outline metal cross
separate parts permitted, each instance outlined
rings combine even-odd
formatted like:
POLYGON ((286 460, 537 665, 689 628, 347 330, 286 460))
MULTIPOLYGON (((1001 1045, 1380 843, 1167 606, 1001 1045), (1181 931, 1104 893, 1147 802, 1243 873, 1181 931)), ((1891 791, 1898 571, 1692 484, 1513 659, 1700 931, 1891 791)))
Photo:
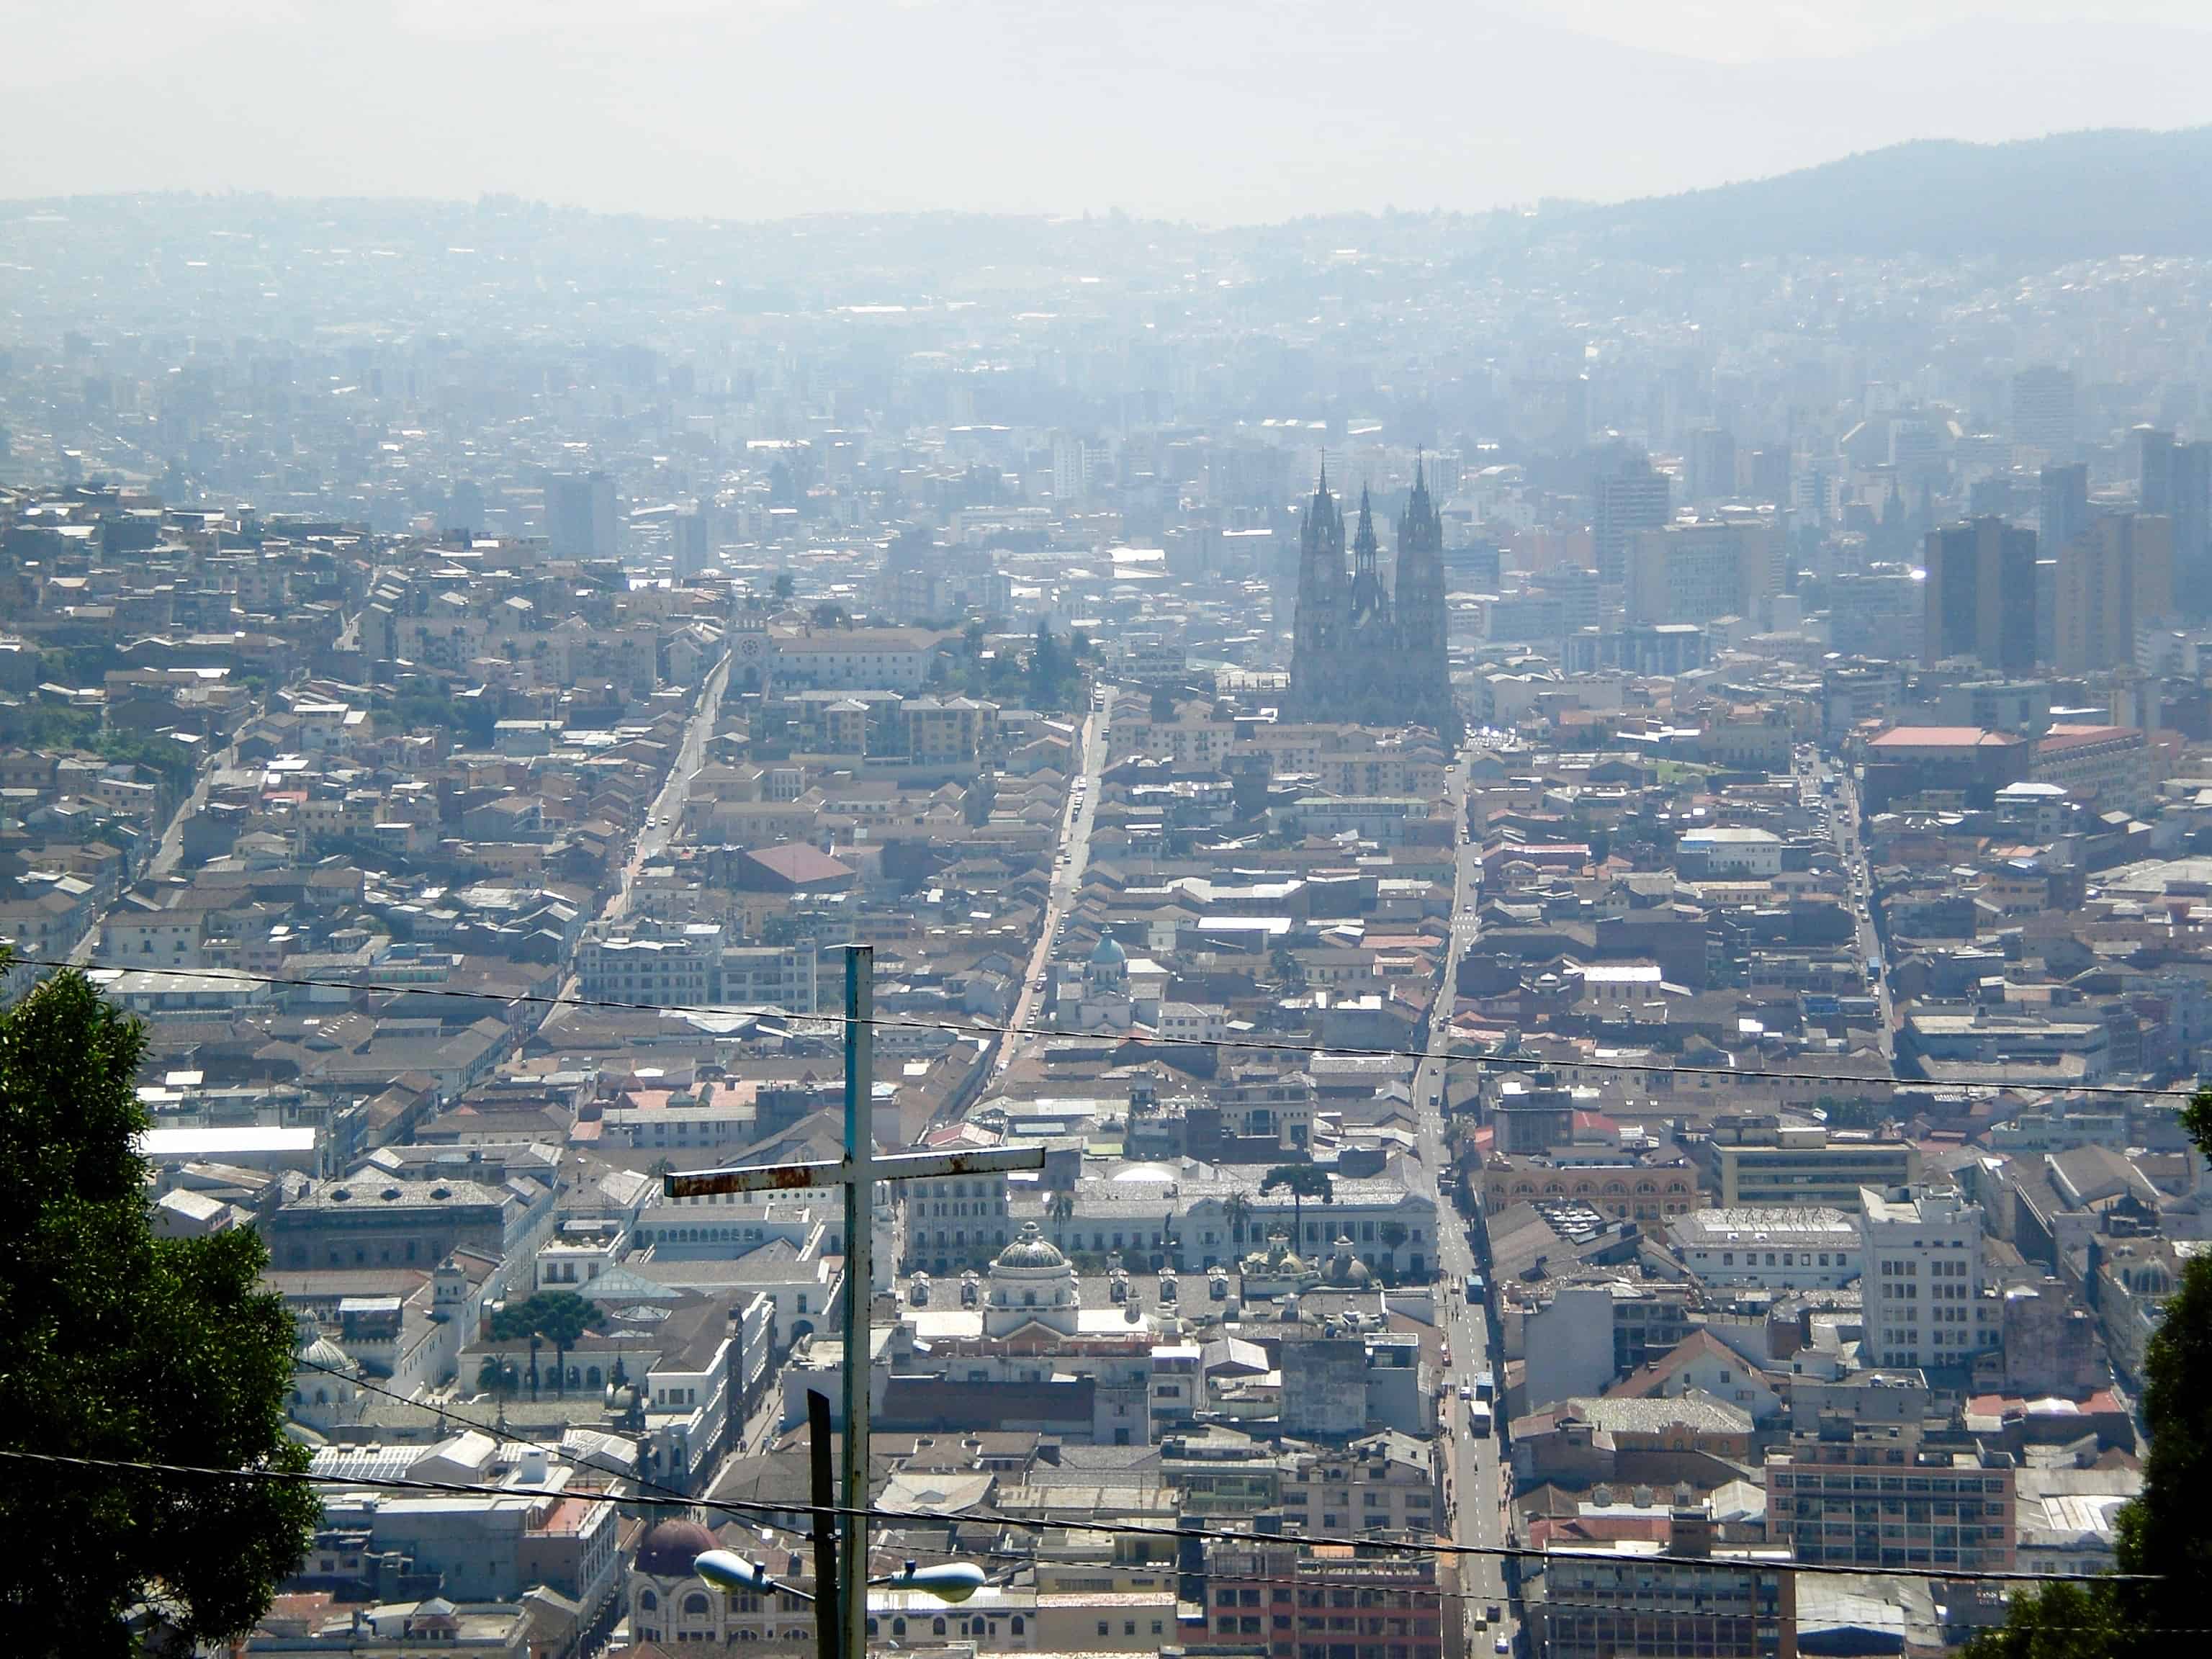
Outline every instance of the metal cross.
POLYGON ((847 946, 844 1055, 845 1155, 840 1161, 673 1172, 663 1176, 664 1193, 672 1198, 842 1186, 845 1208, 844 1415, 840 1507, 843 1510, 838 1579, 846 1659, 865 1659, 867 1570, 866 1510, 868 1498, 873 1194, 875 1182, 975 1176, 1043 1168, 1042 1147, 997 1148, 951 1152, 875 1153, 872 1138, 872 946, 847 946))

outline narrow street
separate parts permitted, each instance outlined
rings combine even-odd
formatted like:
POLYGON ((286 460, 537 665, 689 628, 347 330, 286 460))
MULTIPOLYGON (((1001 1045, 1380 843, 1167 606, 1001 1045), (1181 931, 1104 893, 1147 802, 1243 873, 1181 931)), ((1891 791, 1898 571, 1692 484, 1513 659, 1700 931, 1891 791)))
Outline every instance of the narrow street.
POLYGON ((676 759, 623 866, 617 890, 609 898, 602 913, 603 920, 618 920, 627 914, 633 884, 638 872, 665 853, 680 823, 691 780, 704 764, 706 745, 714 731, 720 701, 727 684, 731 659, 726 651, 706 679, 676 759))
MULTIPOLYGON (((204 808, 212 781, 219 772, 237 763, 234 745, 209 758, 198 770, 192 788, 170 816, 160 841, 138 880, 152 882, 173 874, 181 858, 181 838, 187 819, 204 808)), ((103 910, 69 953, 68 961, 79 965, 91 965, 104 931, 108 911, 103 910)))
MULTIPOLYGON (((704 763, 707 743, 714 731, 720 701, 727 684, 731 659, 726 651, 705 681, 675 760, 623 867, 615 890, 609 895, 600 912, 600 921, 619 921, 627 915, 634 881, 640 872, 665 852, 680 821, 691 780, 704 763)), ((518 1053, 555 1011, 550 1008, 530 1024, 515 1046, 518 1053)), ((560 989, 562 997, 574 996, 580 982, 572 970, 564 973, 560 989)))
MULTIPOLYGON (((1468 1431, 1468 1408, 1460 1392, 1492 1364, 1486 1307, 1468 1305, 1463 1287, 1476 1265, 1466 1222, 1449 1200, 1449 1157, 1443 1126, 1458 960, 1476 939, 1480 849, 1467 839, 1465 769, 1455 766, 1449 783, 1459 841, 1448 954, 1430 1027, 1429 1055, 1417 1069, 1414 1082, 1421 1157, 1437 1196, 1439 1328, 1449 1359, 1439 1380, 1440 1444, 1444 1451, 1450 1493, 1449 1535, 1457 1543, 1494 1547, 1505 1541, 1498 1442, 1494 1434, 1478 1437, 1468 1431)), ((1445 1648, 1477 1656, 1492 1651, 1498 1636, 1514 1634, 1513 1620, 1488 1621, 1484 1615, 1492 1603, 1507 1613, 1502 1561, 1496 1558, 1459 1557, 1447 1570, 1444 1581, 1465 1599, 1446 1603, 1448 1630, 1452 1609, 1457 1609, 1459 1642, 1445 1648)), ((1469 1075, 1458 1085, 1462 1091, 1474 1085, 1469 1075)))
MULTIPOLYGON (((1098 705, 1087 714, 1080 730, 1079 775, 1085 787, 1079 792, 1071 778, 1069 799, 1062 818, 1060 842, 1046 909, 1009 1023, 1018 1032, 1039 1022, 1041 992, 1039 988, 1048 964, 1054 939, 1080 888, 1089 854, 1089 845, 1099 793, 1099 779, 1106 763, 1108 733, 1116 691, 1112 685, 1100 684, 1098 705)), ((1011 1034, 1000 1042, 994 1073, 1005 1071, 1036 1039, 1011 1034)))

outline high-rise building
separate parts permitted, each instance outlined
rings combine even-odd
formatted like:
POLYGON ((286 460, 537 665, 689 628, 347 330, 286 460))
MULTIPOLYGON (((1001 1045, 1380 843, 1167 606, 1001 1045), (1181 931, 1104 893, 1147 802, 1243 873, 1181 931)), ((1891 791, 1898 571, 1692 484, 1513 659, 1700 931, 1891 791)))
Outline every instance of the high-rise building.
POLYGON ((2052 556, 2087 529, 2089 520, 2087 466, 2084 463, 2045 465, 2039 474, 2039 541, 2045 556, 2052 556))
POLYGON ((545 498, 546 520, 550 550, 555 557, 586 559, 612 558, 617 553, 615 491, 612 478, 602 471, 580 474, 554 474, 547 479, 545 498))
POLYGON ((2012 435, 2017 443, 2038 451, 2053 460, 2071 461, 2075 447, 2075 380, 2072 371, 2051 366, 2035 366, 2016 373, 2012 382, 2012 435))
POLYGON ((1653 471, 1644 456, 1635 456, 1621 471, 1596 480, 1593 514, 1593 552, 1601 584, 1618 585, 1624 581, 1627 545, 1637 532, 1666 526, 1672 510, 1670 482, 1665 475, 1653 471))
POLYGON ((2172 520, 2172 574, 2174 597, 2182 610, 2201 616, 2212 602, 2205 589, 2212 579, 2212 443, 2177 443, 2170 432, 2146 427, 2138 428, 2139 509, 2145 514, 2164 516, 2172 520))
POLYGON ((2036 533, 1989 516, 1930 531, 1926 538, 1923 662, 1929 665, 1955 657, 1968 657, 2009 676, 2031 673, 2035 661, 2036 533))
POLYGON ((2165 619, 2172 611, 2172 523, 2165 517, 2117 513, 2100 515, 2057 556, 2055 654, 2057 665, 2063 672, 2077 673, 2123 665, 2134 660, 2137 628, 2165 619))
POLYGON ((1785 446, 1764 447, 1751 452, 1747 483, 1749 499, 1753 505, 1786 506, 1793 500, 1791 451, 1785 446))
POLYGON ((1737 451, 1734 434, 1724 428, 1703 428, 1691 433, 1688 459, 1689 488, 1692 499, 1702 501, 1729 499, 1736 494, 1737 451))
POLYGON ((1776 520, 1765 515, 1739 514, 1716 520, 1640 530, 1630 538, 1624 565, 1626 617, 1630 623, 1680 623, 1706 624, 1723 617, 1749 617, 1760 599, 1775 590, 1781 538, 1776 520))
POLYGON ((1998 1304, 1983 1304, 1982 1210, 1950 1188, 1918 1189, 1907 1197, 1889 1198, 1870 1187, 1861 1190, 1858 1226, 1862 1267, 1863 1354, 1869 1364, 1884 1366, 1959 1367, 1996 1340, 1998 1304))

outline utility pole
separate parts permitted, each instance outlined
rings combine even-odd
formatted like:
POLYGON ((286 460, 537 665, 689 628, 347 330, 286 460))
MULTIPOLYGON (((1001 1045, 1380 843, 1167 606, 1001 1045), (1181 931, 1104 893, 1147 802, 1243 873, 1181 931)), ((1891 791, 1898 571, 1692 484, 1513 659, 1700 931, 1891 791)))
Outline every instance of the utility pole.
POLYGON ((873 1146, 872 946, 846 946, 844 1059, 845 1152, 837 1163, 746 1166, 664 1175, 664 1194, 673 1200, 727 1194, 804 1190, 842 1185, 845 1208, 844 1403, 836 1608, 817 1610, 817 1620, 834 1622, 844 1633, 842 1659, 865 1659, 868 1559, 865 1510, 869 1498, 869 1427, 872 1349, 873 1187, 877 1181, 975 1176, 1043 1168, 1042 1147, 1004 1147, 951 1153, 904 1152, 878 1156, 873 1146))
POLYGON ((870 1466, 869 1407, 872 1370, 872 1350, 873 1186, 873 1048, 872 946, 849 946, 846 951, 844 1052, 845 1154, 845 1280, 844 1425, 842 1491, 846 1514, 841 1535, 840 1583, 847 1590, 840 1604, 846 1659, 865 1659, 868 1568, 865 1519, 859 1512, 868 1504, 870 1466))
POLYGON ((807 1394, 813 1510, 811 1519, 815 1560, 817 1659, 842 1659, 842 1632, 836 1613, 843 1605, 839 1597, 838 1534, 836 1513, 836 1496, 833 1469, 831 1417, 828 1396, 811 1389, 807 1394))

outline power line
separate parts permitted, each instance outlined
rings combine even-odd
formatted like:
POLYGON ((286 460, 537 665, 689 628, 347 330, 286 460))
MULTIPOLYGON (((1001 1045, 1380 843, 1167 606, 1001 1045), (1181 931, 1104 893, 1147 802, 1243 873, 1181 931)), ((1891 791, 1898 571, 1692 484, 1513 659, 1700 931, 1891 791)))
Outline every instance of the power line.
MULTIPOLYGON (((346 1381, 353 1386, 426 1412, 434 1412, 440 1418, 500 1442, 508 1442, 554 1456, 562 1455, 557 1448, 510 1434, 496 1424, 486 1424, 438 1404, 401 1395, 397 1390, 369 1379, 297 1354, 294 1362, 296 1365, 346 1381)), ((680 1489, 635 1471, 629 1475, 640 1485, 679 1498, 690 1499, 680 1489)))
MULTIPOLYGON (((485 990, 262 974, 222 968, 173 968, 125 963, 91 963, 18 956, 16 964, 91 973, 139 974, 361 994, 456 998, 496 1003, 726 1018, 735 1016, 897 1030, 934 1031, 969 1037, 1079 1038, 1095 1035, 1042 1026, 878 1015, 859 1019, 839 1012, 809 1012, 772 1006, 652 1003, 568 994, 485 990)), ((1809 1069, 1749 1070, 1642 1061, 1521 1054, 1457 1054, 1451 1050, 1344 1044, 1231 1036, 1217 1039, 1131 1032, 1122 1039, 1151 1047, 1432 1061, 1445 1065, 1522 1070, 1556 1070, 1765 1081, 1840 1084, 1870 1089, 1924 1091, 1948 1086, 1940 1081, 1809 1069)), ((2027 1092, 2151 1098, 2192 1095, 2196 1083, 2161 1085, 2067 1082, 2047 1079, 1978 1079, 1966 1086, 2027 1092)))
MULTIPOLYGON (((614 1504, 650 1508, 720 1510, 733 1516, 784 1516, 811 1507, 799 1499, 784 1504, 761 1501, 656 1497, 591 1489, 557 1491, 382 1476, 343 1477, 269 1468, 238 1469, 0 1449, 0 1459, 56 1468, 209 1480, 253 1480, 326 1488, 515 1499, 541 1497, 597 1504, 614 1504)), ((1673 1565, 1756 1572, 1828 1573, 1855 1577, 1921 1578, 1952 1583, 2163 1583, 2149 1575, 1945 1573, 1930 1570, 1853 1568, 1792 1562, 1740 1562, 1723 1559, 1644 1555, 1634 1558, 1636 1566, 1673 1565)), ((1378 1539, 1282 1538, 1201 1528, 1146 1528, 1122 1523, 1085 1522, 1080 1530, 1223 1539, 1245 1544, 1307 1542, 1350 1546, 1357 1549, 1444 1554, 1443 1547, 1378 1539)), ((1617 1617, 1638 1619, 1712 1617, 1743 1621, 1761 1616, 1695 1609, 1625 1609, 1611 1603, 1553 1601, 1551 1605, 1613 1612, 1617 1617)), ((869 1507, 858 1512, 870 1517, 942 1525, 994 1517, 968 1512, 947 1515, 869 1507)), ((1230 1574, 1201 1567, 1196 1577, 1315 1589, 1316 1581, 1230 1574)), ((1407 1587, 1413 1598, 1486 1603, 1492 1597, 1429 1585, 1407 1587)), ((1460 1545, 1455 1553, 1509 1553, 1542 1559, 1596 1553, 1485 1550, 1460 1545)), ((2212 1634, 2212 1627, 2158 1627, 2143 1634, 2212 1634)), ((1039 1565, 1039 1557, 995 1549, 984 1553, 994 1558, 1039 1565)), ((1071 1523, 1018 1521, 1010 1517, 994 1522, 1048 1529, 1062 1529, 1071 1523)), ((2104 1626, 2081 1626, 2062 1628, 2094 1632, 2104 1626)))
MULTIPOLYGON (((931 1527, 955 1526, 972 1522, 1038 1533, 1075 1528, 1116 1535, 1229 1542, 1248 1546, 1273 1542, 1334 1546, 1374 1554, 1550 1560, 1573 1552, 1553 1552, 1518 1546, 1307 1534, 1280 1537, 1199 1525, 1165 1527, 1125 1522, 1042 1519, 975 1509, 955 1511, 913 1510, 880 1506, 817 1506, 799 1498, 784 1501, 651 1497, 590 1492, 549 1493, 532 1489, 468 1483, 422 1481, 395 1477, 350 1477, 265 1468, 228 1468, 0 1449, 0 1458, 58 1466, 207 1480, 259 1480, 343 1488, 401 1490, 483 1497, 571 1496, 592 1501, 718 1510, 731 1514, 785 1516, 824 1507, 830 1514, 931 1527)), ((2164 1583, 2163 1576, 1865 1567, 1793 1561, 1774 1564, 1774 1571, 1814 1576, 1902 1578, 1957 1583, 2164 1583)), ((1713 1558, 1656 1553, 1634 1557, 1636 1565, 1713 1569, 1713 1558)))

